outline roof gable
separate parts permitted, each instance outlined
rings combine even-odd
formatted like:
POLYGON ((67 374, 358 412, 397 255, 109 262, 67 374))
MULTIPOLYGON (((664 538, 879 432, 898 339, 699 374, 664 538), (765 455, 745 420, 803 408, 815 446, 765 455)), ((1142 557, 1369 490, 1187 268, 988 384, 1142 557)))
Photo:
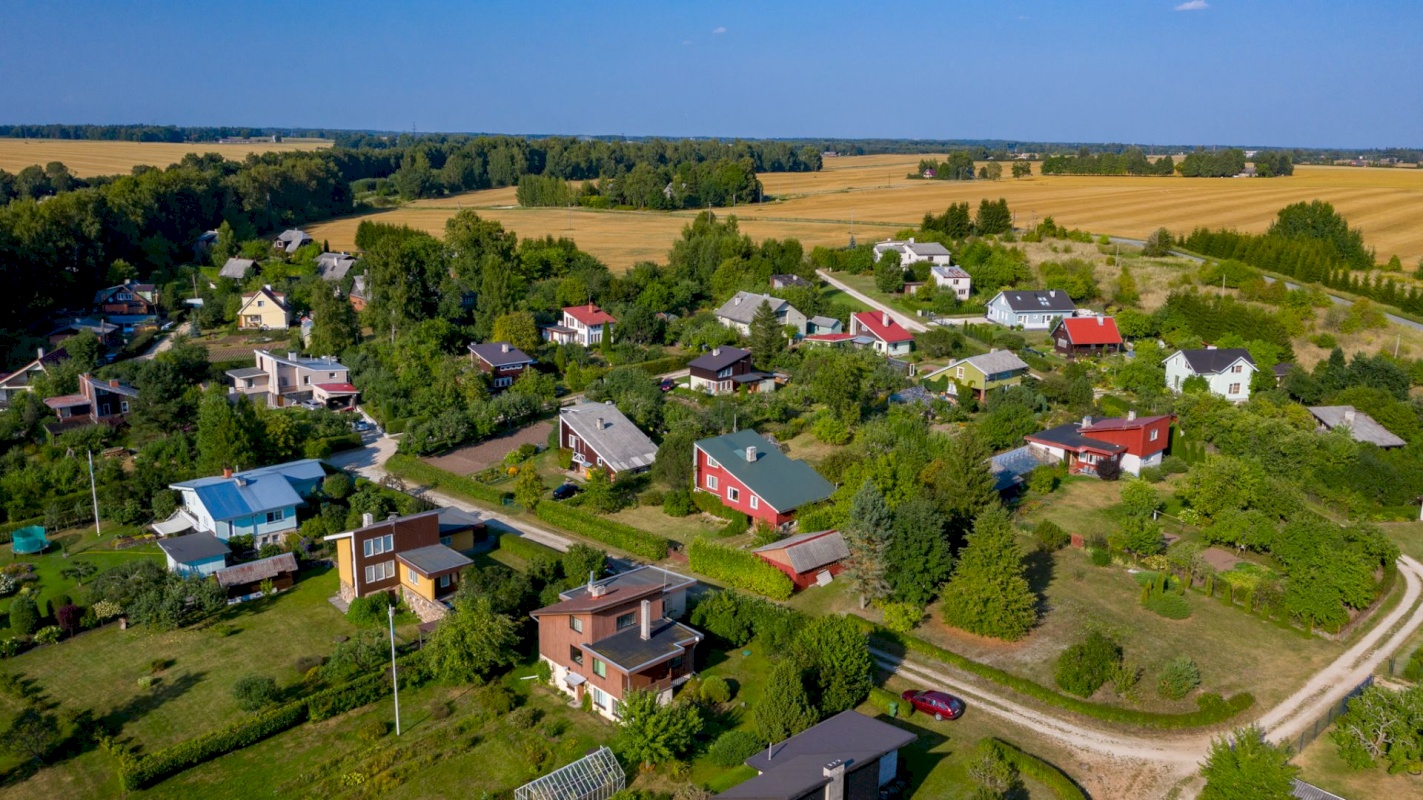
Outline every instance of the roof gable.
POLYGON ((611 324, 616 322, 615 318, 593 303, 581 306, 567 307, 562 309, 563 313, 582 323, 586 326, 593 327, 606 324, 611 324))
POLYGON ((474 356, 494 367, 509 366, 534 363, 533 359, 517 348, 506 342, 489 342, 485 343, 472 343, 467 347, 474 356))
POLYGON ((770 305, 773 312, 779 315, 790 307, 788 301, 765 294, 760 294, 744 291, 739 291, 715 312, 715 316, 744 324, 749 324, 757 311, 763 303, 770 305))
POLYGON ((854 312, 851 317, 856 321, 866 330, 878 339, 887 343, 895 343, 913 340, 913 335, 903 327, 887 312, 854 312))
POLYGON ((834 487, 805 462, 788 458, 773 444, 754 431, 749 429, 697 441, 695 446, 717 462, 726 471, 778 512, 785 513, 807 504, 827 498, 833 493, 834 487), (754 460, 747 461, 748 448, 754 448, 754 460))
POLYGON ((837 531, 832 530, 803 534, 791 537, 757 548, 754 552, 784 551, 794 571, 803 573, 838 562, 850 556, 848 547, 842 535, 837 531))
POLYGON ((752 355, 750 351, 739 348, 727 346, 721 346, 689 362, 688 367, 715 372, 732 365, 744 359, 749 359, 752 355))
POLYGON ((1001 291, 990 303, 1000 301, 1015 313, 1029 313, 1056 312, 1065 314, 1076 310, 1076 306, 1063 290, 1043 290, 1041 291, 1001 291))
POLYGON ((1191 372, 1197 375, 1220 374, 1242 361, 1253 371, 1257 366, 1246 348, 1205 348, 1203 349, 1183 349, 1172 355, 1167 360, 1180 355, 1191 372))
POLYGON ((1122 344, 1122 338, 1113 317, 1073 317, 1062 319, 1058 325, 1066 331, 1072 345, 1093 345, 1122 344))
POLYGON ((610 403, 583 402, 560 410, 560 419, 616 472, 647 467, 656 460, 657 445, 616 407, 610 403))

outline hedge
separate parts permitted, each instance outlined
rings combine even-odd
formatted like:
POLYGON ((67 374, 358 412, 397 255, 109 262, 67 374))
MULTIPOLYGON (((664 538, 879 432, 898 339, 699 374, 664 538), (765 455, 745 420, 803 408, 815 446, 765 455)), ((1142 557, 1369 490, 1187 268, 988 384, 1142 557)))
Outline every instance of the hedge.
POLYGON ((143 756, 126 756, 121 759, 119 770, 121 781, 126 790, 133 791, 150 786, 169 776, 227 753, 247 747, 271 736, 294 727, 307 719, 308 707, 305 701, 297 701, 251 717, 219 730, 204 734, 143 756))
POLYGON ((44 517, 35 517, 33 518, 0 524, 0 544, 6 544, 12 541, 13 533, 20 528, 31 526, 43 526, 44 522, 44 517))
POLYGON ((498 540, 498 549, 503 550, 526 561, 531 561, 537 558, 543 558, 553 560, 558 560, 562 554, 552 548, 524 537, 507 533, 500 536, 498 540))
POLYGON ((892 717, 902 719, 909 718, 913 713, 912 703, 906 701, 901 697, 885 689, 872 686, 870 692, 870 700, 892 717))
POLYGON ((995 738, 984 739, 985 745, 1017 768, 1020 774, 1041 784, 1060 800, 1089 800, 1088 795, 1076 783, 1072 778, 1050 763, 1023 751, 1008 742, 995 738))
POLYGON ((1033 681, 972 660, 912 636, 897 634, 873 622, 854 615, 849 616, 873 637, 909 652, 920 653, 1009 688, 1047 704, 1103 721, 1166 730, 1192 728, 1217 724, 1233 717, 1251 707, 1255 701, 1250 693, 1238 693, 1227 700, 1211 693, 1198 698, 1198 711, 1174 714, 1126 709, 1074 698, 1043 686, 1033 681))
POLYGON ((692 570, 736 588, 745 590, 776 600, 789 600, 793 590, 793 585, 789 577, 751 552, 719 545, 702 538, 693 540, 688 549, 689 565, 692 570))
POLYGON ((538 503, 534 513, 539 519, 577 534, 657 562, 667 557, 670 540, 628 525, 609 520, 566 504, 550 501, 538 503))
POLYGON ((687 355, 671 356, 639 363, 635 366, 653 376, 657 376, 665 373, 678 371, 685 368, 695 356, 690 354, 687 355))
POLYGON ((728 521, 718 535, 722 537, 728 537, 738 535, 747 531, 751 525, 749 516, 732 508, 725 506, 717 496, 705 492, 693 491, 691 495, 693 503, 700 510, 728 521))
POLYGON ((405 454, 395 454, 386 463, 386 470, 405 478, 477 501, 497 505, 503 505, 509 493, 478 482, 468 477, 454 474, 429 465, 412 456, 405 454))

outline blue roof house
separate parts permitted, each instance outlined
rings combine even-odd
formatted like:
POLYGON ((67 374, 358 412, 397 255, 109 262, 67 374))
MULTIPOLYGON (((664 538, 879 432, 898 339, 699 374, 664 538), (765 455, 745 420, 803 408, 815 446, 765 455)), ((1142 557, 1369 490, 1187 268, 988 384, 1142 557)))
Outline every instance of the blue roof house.
POLYGON ((224 469, 224 475, 172 484, 170 488, 181 492, 183 515, 196 531, 208 533, 225 542, 233 536, 253 535, 255 546, 279 542, 298 527, 296 511, 321 483, 326 475, 319 460, 307 459, 236 473, 224 469))

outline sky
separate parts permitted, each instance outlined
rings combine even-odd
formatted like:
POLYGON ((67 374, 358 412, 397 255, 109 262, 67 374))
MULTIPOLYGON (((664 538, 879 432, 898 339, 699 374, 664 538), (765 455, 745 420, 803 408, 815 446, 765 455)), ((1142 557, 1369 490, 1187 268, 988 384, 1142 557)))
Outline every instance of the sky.
POLYGON ((1343 147, 1423 146, 1423 2, 1411 0, 954 0, 931 2, 664 2, 476 1, 321 2, 5 0, 0 12, 0 123, 137 123, 578 135, 990 139, 1031 141, 1343 147))

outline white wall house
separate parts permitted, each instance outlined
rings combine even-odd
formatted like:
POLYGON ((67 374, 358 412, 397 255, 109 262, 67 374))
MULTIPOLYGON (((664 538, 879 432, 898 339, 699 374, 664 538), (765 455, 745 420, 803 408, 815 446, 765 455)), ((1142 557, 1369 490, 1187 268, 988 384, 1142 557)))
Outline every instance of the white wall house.
POLYGON ((884 253, 893 251, 898 253, 903 267, 915 263, 927 262, 937 265, 947 266, 951 264, 951 254, 943 245, 936 242, 917 242, 912 237, 904 241, 888 239, 873 245, 874 260, 878 262, 884 253))
POLYGON ((805 315, 785 300, 770 295, 739 291, 715 312, 715 316, 724 326, 736 330, 743 336, 749 335, 751 322, 762 304, 769 304, 781 326, 794 326, 802 337, 806 333, 807 319, 805 315))
POLYGON ((1205 378, 1211 392, 1234 402, 1243 402, 1249 399, 1251 381, 1258 366, 1245 348, 1203 349, 1179 350, 1164 360, 1166 387, 1179 394, 1186 379, 1196 376, 1205 378))
POLYGON ((1076 306, 1063 290, 1045 290, 1041 291, 1001 291, 991 299, 987 305, 986 316, 989 321, 1007 327, 1028 330, 1047 330, 1054 326, 1057 319, 1075 316, 1076 306))
POLYGON ((971 288, 971 276, 962 267, 937 265, 932 268, 931 273, 934 283, 941 289, 953 291, 959 300, 968 300, 971 288))

